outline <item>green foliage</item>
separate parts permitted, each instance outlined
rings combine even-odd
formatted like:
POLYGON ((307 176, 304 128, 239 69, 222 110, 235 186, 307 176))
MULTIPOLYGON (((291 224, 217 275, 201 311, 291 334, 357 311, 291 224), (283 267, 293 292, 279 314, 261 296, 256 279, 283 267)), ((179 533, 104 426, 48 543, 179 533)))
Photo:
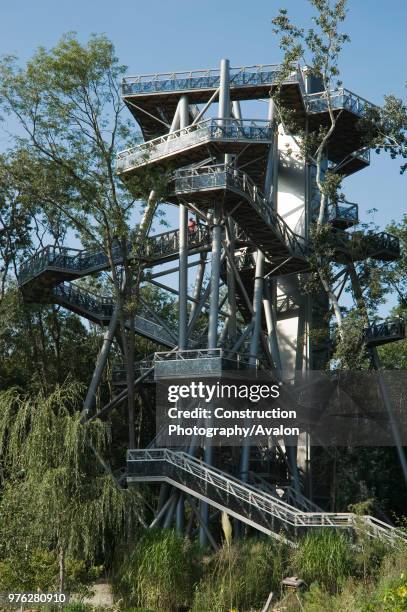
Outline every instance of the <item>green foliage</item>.
POLYGON ((354 568, 354 561, 349 541, 344 534, 335 531, 327 530, 322 530, 307 534, 300 542, 298 548, 294 551, 291 562, 293 571, 304 580, 309 586, 312 582, 316 582, 331 592, 337 592, 340 588, 344 579, 351 575, 354 568))
POLYGON ((0 389, 15 386, 34 393, 40 390, 45 393, 53 389, 58 383, 62 383, 68 379, 75 380, 79 383, 86 383, 91 375, 93 359, 98 347, 98 337, 85 327, 77 316, 62 310, 58 306, 30 305, 24 303, 16 287, 10 285, 4 297, 0 302, 0 389))
MULTIPOLYGON (((35 548, 27 548, 23 550, 17 550, 9 557, 0 561, 0 587, 2 592, 9 592, 23 590, 27 592, 34 592, 38 590, 47 592, 58 589, 59 575, 59 569, 57 556, 54 551, 35 548)), ((66 575, 65 590, 70 593, 74 592, 83 596, 90 593, 88 585, 95 581, 100 575, 103 568, 86 564, 84 560, 80 560, 68 558, 66 562, 66 575)))
POLYGON ((407 159, 407 105, 402 99, 392 95, 384 95, 384 104, 381 106, 370 106, 365 109, 364 115, 358 124, 358 128, 362 135, 365 146, 376 149, 375 150, 378 155, 383 151, 389 154, 392 159, 401 159, 400 172, 402 174, 407 170, 407 163, 403 160, 407 159))
POLYGON ((335 337, 335 350, 332 356, 332 362, 338 364, 339 369, 356 370, 365 369, 369 366, 369 361, 367 357, 365 345, 363 341, 364 337, 364 329, 366 325, 365 319, 361 315, 357 308, 348 312, 346 317, 343 321, 341 331, 336 330, 335 337))
POLYGON ((271 591, 279 592, 280 584, 287 566, 287 547, 273 540, 260 540, 254 539, 235 544, 230 547, 224 547, 210 559, 206 566, 203 580, 197 585, 194 601, 192 608, 193 612, 202 612, 209 610, 216 612, 228 612, 233 608, 240 610, 245 610, 251 607, 259 608, 263 605, 271 591))
POLYGON ((57 552, 61 555, 93 562, 100 553, 108 553, 112 531, 118 539, 134 521, 138 511, 138 499, 132 492, 118 489, 111 477, 104 472, 95 459, 92 448, 103 454, 109 450, 110 432, 108 425, 98 421, 83 425, 78 411, 81 395, 77 385, 64 385, 47 396, 40 394, 36 398, 20 395, 14 388, 0 394, 0 450, 3 472, 8 477, 0 501, 0 513, 6 520, 0 522, 0 558, 23 557, 25 550, 39 547, 57 552))
POLYGON ((121 564, 116 573, 114 580, 114 590, 117 597, 124 601, 125 605, 139 606, 170 612, 182 606, 188 606, 192 599, 194 585, 198 577, 196 561, 196 551, 188 540, 182 538, 170 530, 148 530, 142 534, 133 550, 124 554, 121 564))

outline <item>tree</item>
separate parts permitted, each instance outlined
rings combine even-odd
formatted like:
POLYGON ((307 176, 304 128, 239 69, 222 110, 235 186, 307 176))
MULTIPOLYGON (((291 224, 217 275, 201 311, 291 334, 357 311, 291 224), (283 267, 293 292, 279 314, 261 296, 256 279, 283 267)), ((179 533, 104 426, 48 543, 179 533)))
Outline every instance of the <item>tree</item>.
MULTIPOLYGON (((279 14, 272 20, 274 31, 279 37, 284 57, 276 87, 270 93, 275 102, 278 119, 286 132, 291 135, 299 148, 302 159, 316 167, 316 186, 319 197, 319 208, 317 217, 310 231, 310 241, 312 254, 309 258, 311 270, 305 289, 310 291, 323 289, 328 296, 332 307, 338 332, 336 357, 343 367, 360 367, 365 361, 363 342, 363 329, 368 322, 368 315, 376 315, 377 307, 383 300, 383 295, 388 289, 388 279, 382 273, 385 268, 369 261, 369 265, 360 264, 358 271, 364 285, 363 289, 368 295, 368 303, 357 300, 356 308, 348 312, 348 322, 343 315, 343 310, 333 288, 335 275, 334 250, 331 226, 325 222, 328 202, 336 204, 345 198, 340 189, 343 176, 328 169, 325 164, 330 140, 336 128, 342 112, 335 110, 333 102, 335 93, 341 85, 339 67, 340 54, 343 47, 350 39, 341 29, 347 13, 346 0, 308 0, 315 10, 314 25, 306 30, 292 23, 286 9, 280 9, 279 14), (326 106, 328 117, 328 125, 311 131, 299 123, 295 111, 286 108, 283 101, 282 89, 285 79, 292 73, 293 65, 301 61, 306 64, 310 75, 320 82, 321 98, 326 106)), ((383 108, 367 105, 358 127, 362 147, 388 151, 392 157, 406 157, 406 127, 407 123, 406 106, 393 96, 386 96, 383 108)))
POLYGON ((104 36, 92 36, 87 44, 81 45, 74 34, 66 34, 52 50, 40 48, 22 69, 14 57, 5 57, 0 64, 0 106, 5 114, 14 116, 18 121, 19 135, 13 135, 15 145, 12 178, 17 191, 35 201, 48 218, 59 218, 78 235, 84 247, 105 252, 109 262, 113 294, 119 306, 123 349, 127 368, 130 441, 134 441, 134 318, 138 300, 138 289, 141 277, 140 255, 161 194, 163 177, 150 173, 123 186, 115 173, 115 157, 117 149, 127 148, 136 142, 129 121, 124 119, 119 81, 126 68, 118 62, 112 43, 104 36), (122 255, 123 277, 118 272, 113 249, 119 245, 122 255), (140 222, 136 230, 131 230, 139 217, 140 222), (143 198, 140 202, 134 194, 143 198))
MULTIPOLYGON (((382 107, 372 106, 367 107, 359 127, 363 135, 366 146, 375 149, 378 154, 383 151, 389 154, 392 159, 399 159, 403 160, 407 159, 407 107, 404 101, 392 94, 384 95, 384 103, 382 107)), ((400 168, 400 173, 403 174, 407 168, 407 163, 402 161, 400 168)))
POLYGON ((330 0, 310 0, 310 4, 316 9, 316 15, 313 19, 316 28, 309 28, 307 32, 293 24, 288 17, 286 9, 280 9, 278 16, 273 19, 274 31, 280 38, 280 47, 284 53, 284 57, 277 86, 272 95, 276 104, 279 119, 286 131, 294 137, 304 158, 316 166, 316 183, 320 196, 319 211, 316 224, 311 233, 314 254, 312 264, 316 269, 319 280, 330 299, 339 329, 342 329, 342 315, 338 300, 332 288, 332 267, 329 260, 330 249, 327 256, 327 235, 331 229, 325 225, 328 199, 338 202, 338 190, 341 184, 342 176, 324 170, 323 163, 326 158, 329 140, 336 128, 338 116, 333 110, 332 92, 341 84, 338 80, 339 73, 338 62, 343 45, 349 41, 349 36, 339 30, 346 16, 346 0, 339 0, 331 4, 330 0), (284 107, 281 100, 281 86, 292 70, 292 66, 301 60, 310 67, 310 73, 321 81, 329 115, 329 127, 320 127, 317 132, 309 132, 299 126, 294 112, 284 107))
POLYGON ((2 480, 7 479, 0 502, 0 514, 7 519, 0 523, 0 557, 6 559, 29 549, 46 549, 57 552, 59 563, 59 589, 63 591, 65 579, 65 563, 67 555, 95 562, 99 554, 111 547, 110 534, 114 532, 116 541, 125 536, 135 517, 140 519, 138 498, 134 490, 119 489, 112 477, 105 473, 95 460, 94 451, 101 453, 109 452, 110 430, 107 424, 97 420, 85 425, 81 423, 78 407, 80 389, 77 384, 68 384, 55 389, 48 397, 41 393, 35 397, 11 389, 0 394, 0 451, 2 480))

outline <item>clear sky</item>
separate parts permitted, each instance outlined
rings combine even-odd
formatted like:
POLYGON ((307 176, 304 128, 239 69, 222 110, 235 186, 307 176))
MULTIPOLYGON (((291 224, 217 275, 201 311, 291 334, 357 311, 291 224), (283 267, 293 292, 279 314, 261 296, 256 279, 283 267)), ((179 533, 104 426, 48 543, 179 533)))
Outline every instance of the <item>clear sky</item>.
MULTIPOLYGON (((280 57, 277 42, 272 32, 271 20, 280 7, 285 7, 300 25, 308 26, 311 10, 306 0, 209 0, 200 3, 183 0, 122 0, 118 2, 103 0, 20 0, 2 2, 0 10, 0 53, 15 53, 23 60, 28 59, 38 45, 52 46, 65 31, 76 31, 82 41, 92 33, 104 33, 114 42, 119 59, 128 66, 130 74, 216 67, 223 56, 229 58, 232 66, 279 62, 280 57)), ((407 45, 406 27, 407 21, 407 0, 349 0, 349 14, 344 28, 351 35, 351 43, 344 50, 341 65, 343 82, 346 87, 375 103, 381 103, 384 93, 394 93, 399 96, 405 96, 407 45)), ((382 227, 393 218, 397 220, 407 211, 405 190, 407 176, 399 176, 397 163, 373 154, 371 167, 348 179, 344 185, 347 198, 359 203, 362 217, 368 209, 377 208, 374 220, 382 227)))

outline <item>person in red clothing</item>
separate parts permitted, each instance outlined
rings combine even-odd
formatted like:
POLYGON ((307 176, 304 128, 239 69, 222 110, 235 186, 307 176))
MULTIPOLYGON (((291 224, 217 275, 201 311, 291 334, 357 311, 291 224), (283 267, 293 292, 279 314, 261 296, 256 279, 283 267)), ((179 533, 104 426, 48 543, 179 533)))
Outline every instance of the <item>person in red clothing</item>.
POLYGON ((195 232, 197 228, 197 224, 195 219, 192 217, 190 217, 188 223, 188 229, 189 233, 193 233, 195 232))

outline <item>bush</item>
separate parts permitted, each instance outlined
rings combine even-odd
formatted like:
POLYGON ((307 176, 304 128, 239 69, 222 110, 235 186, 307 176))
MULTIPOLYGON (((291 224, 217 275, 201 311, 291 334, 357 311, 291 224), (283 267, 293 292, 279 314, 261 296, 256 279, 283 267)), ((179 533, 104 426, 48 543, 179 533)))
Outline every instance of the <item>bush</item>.
POLYGON ((213 556, 207 566, 204 577, 196 589, 192 612, 228 612, 234 608, 241 610, 253 608, 262 608, 271 590, 278 593, 287 563, 287 547, 273 540, 262 540, 254 539, 238 543, 230 547, 224 546, 218 553, 213 556))
POLYGON ((195 584, 199 578, 196 560, 196 552, 190 542, 170 530, 147 530, 143 534, 135 547, 128 555, 123 557, 118 569, 113 578, 113 587, 116 597, 122 600, 126 607, 141 607, 154 610, 162 610, 169 612, 191 604, 195 584))
POLYGON ((58 566, 56 556, 53 552, 37 549, 14 555, 0 561, 0 591, 5 592, 20 591, 31 592, 39 590, 43 591, 52 590, 56 587, 58 579, 58 566))
POLYGON ((310 586, 314 581, 331 593, 338 592, 344 579, 351 575, 355 567, 353 556, 349 542, 345 535, 334 531, 320 530, 306 535, 300 542, 298 548, 293 551, 291 561, 291 567, 294 573, 301 577, 310 586))

